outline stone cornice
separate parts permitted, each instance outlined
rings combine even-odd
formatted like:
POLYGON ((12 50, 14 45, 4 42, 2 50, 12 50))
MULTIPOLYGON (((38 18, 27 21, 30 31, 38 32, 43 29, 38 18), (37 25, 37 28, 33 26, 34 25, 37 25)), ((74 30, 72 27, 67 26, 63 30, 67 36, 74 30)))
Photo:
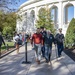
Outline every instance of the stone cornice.
MULTIPOLYGON (((60 2, 71 1, 75 1, 73 0, 53 0, 49 1, 51 0, 30 0, 32 1, 28 1, 24 3, 19 7, 18 11, 21 11, 19 10, 26 6, 32 4, 39 2, 45 1, 46 2, 47 1, 48 4, 48 1, 50 2, 49 3, 53 3, 60 2)), ((40 5, 39 3, 38 7, 40 5)), ((44 4, 45 4, 45 3, 44 2, 44 4)))
POLYGON ((23 7, 33 3, 35 3, 43 0, 34 0, 32 1, 28 1, 22 4, 19 8, 19 9, 23 8, 23 7))

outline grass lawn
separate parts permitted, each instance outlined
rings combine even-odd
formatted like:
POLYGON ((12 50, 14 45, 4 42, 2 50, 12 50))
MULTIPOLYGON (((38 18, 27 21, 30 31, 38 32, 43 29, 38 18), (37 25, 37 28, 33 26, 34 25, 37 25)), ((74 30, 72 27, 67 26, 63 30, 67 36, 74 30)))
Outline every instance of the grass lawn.
POLYGON ((8 48, 13 48, 14 46, 14 42, 5 42, 6 46, 4 46, 4 44, 2 45, 1 50, 6 50, 6 47, 8 44, 8 48))

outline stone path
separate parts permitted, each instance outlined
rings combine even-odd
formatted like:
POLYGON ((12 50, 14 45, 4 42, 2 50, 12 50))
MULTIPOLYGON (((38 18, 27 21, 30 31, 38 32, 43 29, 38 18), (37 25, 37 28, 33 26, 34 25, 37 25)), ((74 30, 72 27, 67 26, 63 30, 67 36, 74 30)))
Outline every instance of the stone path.
POLYGON ((22 64, 23 61, 25 61, 25 56, 24 58, 25 54, 25 47, 24 46, 20 48, 20 53, 18 54, 16 54, 16 51, 13 52, 6 56, 1 59, 0 60, 0 75, 75 75, 75 62, 64 53, 63 52, 62 57, 56 59, 56 56, 55 47, 52 51, 51 63, 49 64, 45 63, 45 60, 43 59, 41 60, 41 64, 39 65, 35 62, 34 55, 34 51, 31 50, 31 46, 29 44, 28 49, 28 61, 31 61, 31 64, 22 64))
POLYGON ((40 65, 39 65, 36 63, 34 61, 30 68, 28 74, 29 75, 75 75, 75 62, 64 53, 62 53, 62 57, 58 58, 56 58, 56 54, 55 47, 52 52, 51 63, 49 64, 45 63, 45 60, 42 60, 40 65))

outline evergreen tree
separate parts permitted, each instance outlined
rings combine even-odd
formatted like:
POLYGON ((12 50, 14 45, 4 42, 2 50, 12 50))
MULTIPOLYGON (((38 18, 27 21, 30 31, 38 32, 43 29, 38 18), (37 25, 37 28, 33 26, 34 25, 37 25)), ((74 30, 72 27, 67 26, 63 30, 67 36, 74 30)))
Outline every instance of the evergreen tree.
POLYGON ((54 32, 54 27, 52 19, 50 12, 51 11, 47 8, 41 8, 38 13, 38 18, 36 22, 36 27, 39 27, 40 29, 41 26, 47 29, 47 30, 51 30, 53 34, 54 32))
POLYGON ((68 44, 68 47, 72 47, 73 44, 75 44, 75 19, 73 18, 70 23, 66 33, 65 40, 65 45, 67 46, 68 44))

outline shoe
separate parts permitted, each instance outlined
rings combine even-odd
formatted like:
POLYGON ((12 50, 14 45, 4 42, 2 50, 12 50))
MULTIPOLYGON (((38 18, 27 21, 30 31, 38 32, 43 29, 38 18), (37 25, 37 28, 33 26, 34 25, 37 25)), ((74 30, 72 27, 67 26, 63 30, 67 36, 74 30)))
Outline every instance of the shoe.
POLYGON ((40 64, 40 61, 36 62, 39 64, 40 64))
POLYGON ((50 61, 51 61, 50 57, 49 60, 50 61))
POLYGON ((46 63, 50 62, 48 61, 50 60, 46 60, 46 63))
POLYGON ((61 57, 61 55, 58 55, 58 57, 61 57))

